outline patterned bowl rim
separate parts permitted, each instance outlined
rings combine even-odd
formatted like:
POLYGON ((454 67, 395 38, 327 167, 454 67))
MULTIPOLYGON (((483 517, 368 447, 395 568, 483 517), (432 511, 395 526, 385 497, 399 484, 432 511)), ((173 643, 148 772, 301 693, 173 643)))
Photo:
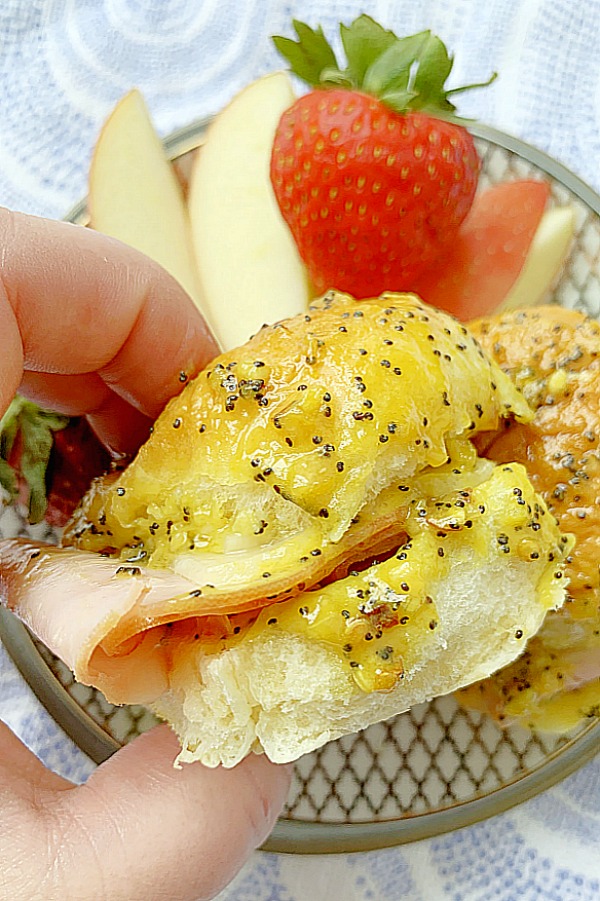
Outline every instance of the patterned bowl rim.
MULTIPOLYGON (((525 775, 516 777, 495 790, 444 809, 431 811, 398 819, 347 824, 321 823, 281 818, 262 849, 271 852, 305 854, 342 853, 375 850, 432 837, 473 824, 505 811, 551 787, 593 759, 600 749, 600 722, 592 722, 525 775)), ((119 748, 119 744, 84 712, 58 680, 40 654, 30 633, 13 615, 0 606, 0 638, 23 676, 49 713, 79 748, 98 765, 119 748)), ((544 152, 515 137, 488 126, 473 124, 469 129, 475 137, 518 156, 566 188, 600 217, 600 195, 566 167, 544 152)), ((200 147, 209 120, 197 120, 165 137, 164 146, 170 158, 174 159, 200 147)), ((65 216, 66 221, 82 225, 89 223, 87 199, 83 198, 65 216)))

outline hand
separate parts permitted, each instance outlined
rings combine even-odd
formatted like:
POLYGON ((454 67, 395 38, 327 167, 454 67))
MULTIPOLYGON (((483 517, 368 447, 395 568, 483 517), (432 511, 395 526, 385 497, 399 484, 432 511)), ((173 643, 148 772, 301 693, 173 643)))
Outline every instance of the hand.
MULTIPOLYGON (((18 901, 109 898, 113 901, 211 898, 233 877, 248 856, 269 834, 289 788, 289 769, 273 765, 265 757, 251 756, 233 770, 208 769, 197 763, 176 771, 177 740, 166 726, 157 727, 122 750, 95 771, 86 784, 77 787, 50 771, 0 722, 0 897, 18 901)), ((132 452, 148 433, 149 424, 171 396, 181 389, 180 371, 193 376, 218 350, 202 319, 183 290, 163 269, 121 244, 80 227, 0 211, 0 416, 17 390, 43 406, 72 415, 86 414, 97 433, 116 452, 132 452)))

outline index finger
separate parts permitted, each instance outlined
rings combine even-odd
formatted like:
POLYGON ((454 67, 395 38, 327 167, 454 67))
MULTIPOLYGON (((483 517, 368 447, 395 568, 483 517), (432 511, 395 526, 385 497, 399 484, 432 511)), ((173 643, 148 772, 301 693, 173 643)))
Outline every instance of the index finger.
POLYGON ((156 417, 168 399, 181 389, 181 373, 195 374, 218 350, 205 322, 184 289, 159 265, 117 241, 82 227, 0 210, 0 412, 5 409, 20 385, 24 371, 69 375, 97 373, 106 385, 149 417, 156 417))

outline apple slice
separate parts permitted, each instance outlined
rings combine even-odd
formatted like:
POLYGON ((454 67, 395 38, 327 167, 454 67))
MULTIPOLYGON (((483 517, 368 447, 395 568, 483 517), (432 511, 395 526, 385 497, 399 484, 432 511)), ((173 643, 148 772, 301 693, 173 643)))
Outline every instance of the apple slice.
POLYGON ((572 242, 575 228, 575 211, 570 207, 556 207, 545 212, 533 239, 522 270, 517 280, 500 306, 499 311, 532 306, 542 302, 555 281, 567 255, 572 242))
POLYGON ((181 187, 153 125, 142 94, 135 88, 120 100, 104 124, 96 144, 91 165, 89 183, 89 203, 92 227, 141 251, 164 267, 185 288, 199 308, 203 310, 200 282, 192 246, 189 218, 181 187))
POLYGON ((271 185, 269 170, 271 152, 276 128, 282 114, 295 100, 290 80, 284 72, 276 72, 254 82, 239 93, 210 125, 202 152, 198 156, 193 169, 188 200, 196 258, 209 318, 223 347, 228 349, 244 342, 264 324, 295 315, 305 309, 310 296, 308 278, 291 234, 279 211, 271 185))

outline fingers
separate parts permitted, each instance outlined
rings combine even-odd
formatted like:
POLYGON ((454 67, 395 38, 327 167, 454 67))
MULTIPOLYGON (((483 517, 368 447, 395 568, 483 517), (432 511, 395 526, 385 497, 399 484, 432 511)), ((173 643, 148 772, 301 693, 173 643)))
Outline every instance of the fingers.
POLYGON ((72 784, 58 775, 50 772, 34 754, 16 737, 5 723, 0 720, 0 796, 6 797, 8 788, 11 793, 15 793, 26 800, 31 800, 35 792, 44 789, 54 791, 72 788, 72 784))
POLYGON ((231 880, 252 851, 267 837, 284 802, 290 784, 288 768, 272 765, 266 758, 252 755, 232 770, 208 769, 197 763, 176 771, 172 765, 179 747, 170 729, 163 725, 140 737, 100 767, 85 785, 59 798, 59 809, 69 827, 62 833, 60 853, 68 868, 70 897, 97 897, 89 890, 93 884, 110 886, 112 899, 163 898, 171 900, 211 898, 231 880))
POLYGON ((97 372, 104 383, 148 416, 155 417, 168 399, 181 389, 180 372, 194 374, 218 351, 205 323, 184 290, 161 267, 121 243, 81 227, 45 220, 0 209, 0 358, 3 364, 0 385, 0 410, 6 408, 21 380, 22 368, 40 373, 76 374, 97 372))
POLYGON ((235 875, 252 851, 266 839, 288 794, 290 777, 289 768, 272 765, 266 758, 252 755, 232 770, 208 769, 197 763, 177 770, 172 766, 179 747, 169 727, 160 726, 136 740, 98 768, 85 785, 77 787, 45 769, 39 760, 0 722, 0 896, 18 899, 31 897, 88 899, 110 896, 113 901, 134 901, 151 898, 172 901, 198 901, 214 897, 235 875))
POLYGON ((0 722, 0 898, 13 900, 60 897, 43 890, 42 886, 52 863, 47 841, 47 832, 40 811, 73 787, 71 783, 46 769, 38 758, 23 745, 4 723, 0 722))
POLYGON ((133 455, 144 442, 148 439, 152 423, 152 419, 125 401, 111 390, 107 395, 103 403, 88 412, 87 419, 96 433, 108 448, 116 454, 133 455))
POLYGON ((4 290, 0 280, 0 359, 3 363, 0 367, 0 418, 5 411, 18 389, 24 364, 22 342, 16 317, 12 308, 6 299, 4 290))
POLYGON ((25 371, 19 389, 20 393, 40 406, 46 408, 52 407, 53 411, 70 416, 81 416, 104 406, 110 394, 113 393, 97 373, 74 375, 52 374, 33 371, 25 371))
POLYGON ((97 434, 107 447, 119 454, 133 454, 148 437, 152 420, 115 393, 96 373, 76 375, 47 374, 29 371, 25 372, 19 388, 20 393, 41 407, 71 416, 85 415, 97 434))

